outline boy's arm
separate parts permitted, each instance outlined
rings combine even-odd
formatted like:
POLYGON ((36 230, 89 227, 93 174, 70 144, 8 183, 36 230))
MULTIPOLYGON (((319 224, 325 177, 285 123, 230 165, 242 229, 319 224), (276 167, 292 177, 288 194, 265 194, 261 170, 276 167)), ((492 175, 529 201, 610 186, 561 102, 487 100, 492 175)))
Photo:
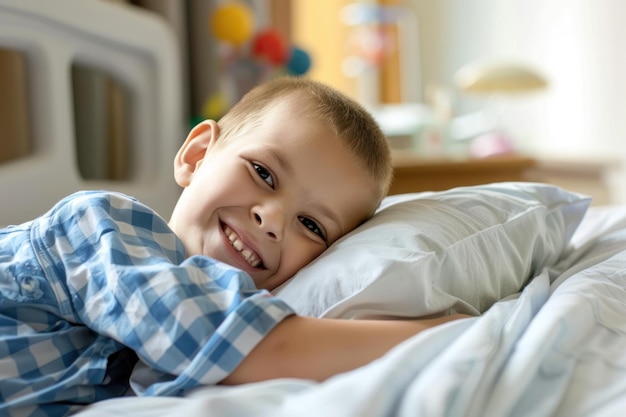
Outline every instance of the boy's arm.
POLYGON ((294 316, 286 318, 273 329, 252 351, 228 377, 223 380, 222 384, 237 384, 282 377, 306 378, 321 381, 335 374, 362 366, 381 356, 397 344, 426 329, 452 320, 470 316, 452 315, 432 319, 410 320, 346 320, 322 319, 294 316))

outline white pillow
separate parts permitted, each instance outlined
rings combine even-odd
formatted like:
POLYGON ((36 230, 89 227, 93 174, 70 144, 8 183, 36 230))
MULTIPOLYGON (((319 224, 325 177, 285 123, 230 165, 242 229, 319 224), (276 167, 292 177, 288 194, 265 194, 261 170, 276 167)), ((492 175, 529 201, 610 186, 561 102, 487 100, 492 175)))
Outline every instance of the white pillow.
POLYGON ((398 195, 385 198, 376 214, 364 224, 336 242, 319 257, 274 291, 301 315, 338 318, 358 318, 388 316, 414 317, 453 312, 476 314, 483 312, 495 302, 520 290, 527 282, 544 268, 556 264, 589 206, 591 199, 548 184, 517 182, 510 182, 457 188, 441 192, 430 192, 398 195))

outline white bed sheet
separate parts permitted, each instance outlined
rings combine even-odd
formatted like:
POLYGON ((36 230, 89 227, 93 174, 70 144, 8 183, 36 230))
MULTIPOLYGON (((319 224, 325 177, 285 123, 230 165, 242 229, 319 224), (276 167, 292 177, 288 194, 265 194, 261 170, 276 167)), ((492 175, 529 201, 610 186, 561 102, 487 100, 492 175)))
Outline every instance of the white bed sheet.
POLYGON ((455 322, 424 332, 401 344, 377 361, 356 370, 339 375, 323 383, 285 379, 233 387, 209 387, 198 389, 185 398, 121 398, 97 403, 78 413, 80 417, 109 416, 233 416, 438 416, 621 416, 626 408, 626 207, 603 207, 590 209, 573 239, 574 247, 558 268, 541 273, 520 294, 498 302, 482 316, 455 322))

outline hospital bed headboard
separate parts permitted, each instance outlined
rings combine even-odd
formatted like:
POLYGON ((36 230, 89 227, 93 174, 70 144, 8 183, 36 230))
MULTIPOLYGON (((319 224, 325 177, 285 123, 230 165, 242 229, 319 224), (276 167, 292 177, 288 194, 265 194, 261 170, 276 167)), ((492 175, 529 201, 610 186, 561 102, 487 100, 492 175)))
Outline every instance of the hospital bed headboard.
POLYGON ((180 191, 173 179, 173 158, 184 137, 186 128, 182 113, 181 66, 175 35, 167 24, 160 17, 133 7, 109 3, 99 0, 0 0, 0 47, 20 51, 25 59, 27 70, 29 111, 32 152, 28 156, 0 164, 0 224, 14 224, 40 215, 63 196, 82 189, 109 189, 135 196, 168 218, 180 191), (132 116, 128 126, 129 134, 130 174, 127 181, 86 180, 81 177, 76 159, 71 68, 77 63, 100 69, 121 84, 129 94, 132 116))

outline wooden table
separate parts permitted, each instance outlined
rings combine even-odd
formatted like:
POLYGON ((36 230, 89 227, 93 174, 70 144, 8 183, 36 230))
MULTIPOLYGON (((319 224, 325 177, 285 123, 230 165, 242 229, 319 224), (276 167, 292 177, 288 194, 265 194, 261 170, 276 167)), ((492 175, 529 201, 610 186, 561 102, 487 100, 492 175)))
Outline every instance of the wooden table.
POLYGON ((583 155, 585 156, 537 157, 537 165, 534 171, 541 180, 561 187, 567 190, 591 196, 593 205, 601 205, 616 204, 622 187, 620 178, 623 167, 623 162, 618 153, 612 156, 583 155))
POLYGON ((474 185, 505 181, 524 181, 535 180, 533 169, 536 165, 536 161, 532 158, 520 155, 504 155, 485 158, 457 157, 440 156, 426 157, 407 151, 394 151, 392 155, 394 170, 394 177, 389 194, 394 194, 425 191, 438 191, 460 186, 474 185))

